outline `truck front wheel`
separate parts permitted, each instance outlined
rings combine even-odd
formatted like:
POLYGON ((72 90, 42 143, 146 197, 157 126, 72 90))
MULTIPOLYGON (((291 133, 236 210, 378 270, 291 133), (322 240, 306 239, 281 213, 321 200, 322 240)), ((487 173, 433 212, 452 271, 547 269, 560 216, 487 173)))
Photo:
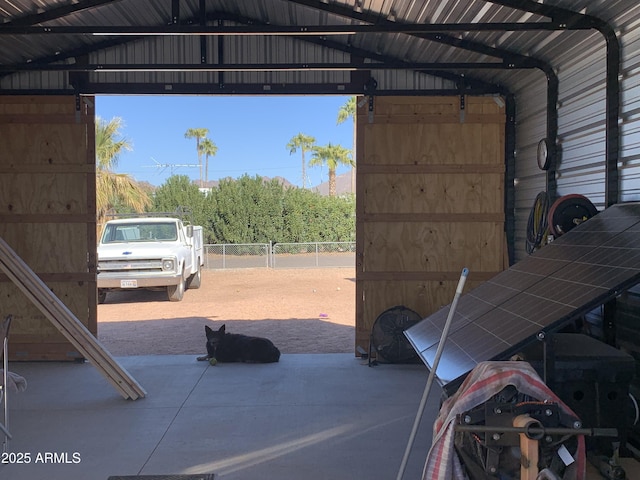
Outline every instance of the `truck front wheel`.
POLYGON ((167 286, 167 292, 169 300, 173 302, 177 302, 182 300, 184 295, 185 287, 185 280, 181 277, 180 281, 177 285, 173 285, 167 286))

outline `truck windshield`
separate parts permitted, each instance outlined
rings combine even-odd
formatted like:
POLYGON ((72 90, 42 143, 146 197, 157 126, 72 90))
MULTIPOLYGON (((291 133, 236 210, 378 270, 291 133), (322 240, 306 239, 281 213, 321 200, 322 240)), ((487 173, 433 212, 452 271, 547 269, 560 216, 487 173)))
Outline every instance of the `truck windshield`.
POLYGON ((177 231, 175 223, 129 223, 125 224, 110 224, 106 225, 102 238, 102 243, 137 242, 172 241, 177 241, 177 231))

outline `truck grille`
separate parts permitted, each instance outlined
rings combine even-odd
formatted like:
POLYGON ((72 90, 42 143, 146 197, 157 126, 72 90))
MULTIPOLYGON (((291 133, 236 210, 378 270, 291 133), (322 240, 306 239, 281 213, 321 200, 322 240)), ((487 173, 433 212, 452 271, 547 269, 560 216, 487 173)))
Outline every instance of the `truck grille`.
POLYGON ((162 259, 152 259, 150 260, 134 260, 130 261, 124 260, 100 261, 98 266, 101 272, 126 272, 130 271, 143 272, 162 272, 162 259))

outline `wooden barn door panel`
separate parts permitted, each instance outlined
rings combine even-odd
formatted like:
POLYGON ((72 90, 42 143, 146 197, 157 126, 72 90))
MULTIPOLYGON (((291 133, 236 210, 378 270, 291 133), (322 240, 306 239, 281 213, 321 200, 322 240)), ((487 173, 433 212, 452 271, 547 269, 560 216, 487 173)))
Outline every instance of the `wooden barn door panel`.
MULTIPOLYGON (((2 153, 0 157, 0 235, 93 334, 97 334, 95 175, 95 134, 93 100, 83 98, 78 104, 74 96, 0 96, 0 142, 2 153)), ((12 360, 73 360, 81 356, 65 338, 4 274, 0 274, 0 316, 13 315, 10 337, 10 356, 12 360)))
POLYGON ((375 97, 372 113, 367 103, 357 110, 357 196, 356 345, 367 349, 371 330, 378 315, 390 307, 404 305, 425 317, 452 301, 462 267, 470 268, 467 291, 505 269, 504 206, 504 109, 490 97, 467 97, 461 114, 459 97, 375 97))

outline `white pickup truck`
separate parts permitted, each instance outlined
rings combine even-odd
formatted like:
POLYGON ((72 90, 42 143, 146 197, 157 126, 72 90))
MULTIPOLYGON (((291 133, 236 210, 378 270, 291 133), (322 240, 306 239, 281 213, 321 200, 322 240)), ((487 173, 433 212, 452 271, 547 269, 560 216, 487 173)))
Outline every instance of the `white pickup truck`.
POLYGON ((201 226, 184 225, 181 219, 168 216, 161 217, 147 217, 125 218, 111 220, 106 223, 97 249, 98 257, 98 269, 97 282, 99 303, 104 303, 108 291, 125 290, 141 288, 157 290, 166 289, 170 301, 181 301, 186 288, 199 288, 201 284, 201 268, 204 262, 203 249, 203 232, 201 226))

